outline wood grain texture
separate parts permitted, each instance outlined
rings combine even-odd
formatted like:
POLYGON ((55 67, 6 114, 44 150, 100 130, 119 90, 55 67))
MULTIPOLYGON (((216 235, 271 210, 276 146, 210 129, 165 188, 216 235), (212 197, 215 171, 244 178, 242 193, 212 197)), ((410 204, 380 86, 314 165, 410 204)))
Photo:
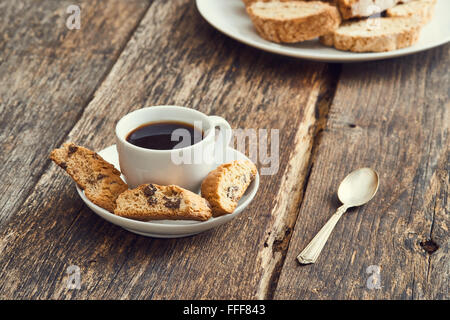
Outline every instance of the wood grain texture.
POLYGON ((449 299, 450 256, 449 251, 449 145, 450 77, 448 71, 450 63, 450 45, 409 57, 389 61, 344 65, 331 110, 328 123, 320 144, 283 267, 275 294, 275 299, 449 299), (339 183, 353 169, 370 166, 379 172, 381 184, 377 195, 371 202, 344 215, 331 236, 316 264, 301 266, 295 258, 320 229, 339 205, 336 194, 339 183), (381 288, 371 290, 366 284, 373 272, 367 269, 371 266, 380 266, 381 288))
POLYGON ((100 82, 108 72, 148 6, 150 2, 121 0, 107 1, 77 1, 81 9, 81 30, 69 30, 66 26, 66 20, 70 15, 65 11, 73 1, 21 1, 1 1, 0 6, 0 155, 2 182, 0 186, 0 222, 4 222, 17 211, 36 183, 48 164, 47 153, 57 144, 61 142, 79 118, 100 82))
MULTIPOLYGON (((302 193, 313 137, 321 105, 335 76, 325 64, 303 62, 264 53, 239 44, 215 31, 198 14, 193 1, 184 0, 168 1, 154 1, 121 55, 66 139, 97 150, 114 143, 114 127, 117 120, 130 111, 149 105, 170 104, 189 106, 205 113, 224 116, 234 128, 280 129, 280 165, 276 176, 262 176, 260 188, 254 201, 238 218, 223 226, 193 237, 161 240, 134 235, 101 219, 83 205, 71 181, 60 169, 53 165, 44 173, 19 212, 10 219, 0 237, 0 268, 7 271, 0 279, 0 297, 76 299, 126 299, 262 298, 267 296, 287 246, 286 240, 296 219, 298 201, 302 193), (81 268, 82 290, 66 290, 66 268, 73 264, 81 268)), ((39 155, 45 158, 47 149, 39 155)))

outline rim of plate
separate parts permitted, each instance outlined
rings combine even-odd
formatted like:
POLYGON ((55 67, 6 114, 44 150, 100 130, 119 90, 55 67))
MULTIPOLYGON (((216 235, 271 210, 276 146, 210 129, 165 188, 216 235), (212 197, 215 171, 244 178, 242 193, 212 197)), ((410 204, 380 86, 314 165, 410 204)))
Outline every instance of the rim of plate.
POLYGON ((203 4, 204 3, 215 0, 196 0, 197 9, 203 18, 211 25, 219 31, 233 39, 261 50, 281 55, 310 60, 326 62, 352 62, 373 61, 409 55, 434 48, 450 42, 450 34, 441 40, 431 44, 417 47, 413 46, 392 51, 387 52, 369 53, 357 53, 341 51, 337 51, 341 54, 320 53, 320 52, 310 54, 308 53, 295 51, 285 46, 272 43, 263 39, 256 41, 247 37, 234 34, 225 29, 219 24, 210 19, 209 15, 205 12, 203 4), (277 50, 276 45, 281 46, 277 50))

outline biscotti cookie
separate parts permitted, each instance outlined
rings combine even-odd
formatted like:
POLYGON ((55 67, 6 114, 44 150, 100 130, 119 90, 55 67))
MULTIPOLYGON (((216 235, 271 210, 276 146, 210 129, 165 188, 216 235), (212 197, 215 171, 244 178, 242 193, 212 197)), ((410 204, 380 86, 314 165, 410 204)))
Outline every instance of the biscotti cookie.
MULTIPOLYGON (((246 7, 247 6, 255 2, 267 2, 278 1, 282 2, 297 1, 318 1, 316 0, 243 0, 243 1, 246 7)), ((338 0, 319 0, 319 1, 331 3, 334 3, 338 0)))
POLYGON ((411 2, 400 4, 390 9, 386 10, 386 15, 389 17, 416 17, 420 18, 423 24, 427 24, 433 17, 436 0, 416 0, 411 2))
POLYGON ((250 184, 257 174, 257 168, 251 161, 245 160, 238 160, 233 162, 221 165, 209 173, 202 183, 201 190, 201 194, 209 203, 213 212, 213 216, 219 216, 225 214, 229 214, 233 212, 237 206, 238 202, 241 198, 250 184))
MULTIPOLYGON (((246 7, 247 6, 248 6, 253 3, 258 2, 267 2, 278 1, 282 2, 297 1, 306 1, 304 0, 243 0, 243 1, 246 7)), ((312 1, 310 0, 305 0, 308 1, 312 1)))
POLYGON ((124 192, 120 194, 116 202, 117 206, 114 213, 119 216, 143 221, 156 220, 195 220, 204 221, 212 217, 211 209, 206 200, 199 196, 199 195, 175 185, 163 186, 152 184, 145 184, 136 188, 124 192))
POLYGON ((106 161, 96 153, 86 148, 78 146, 73 143, 64 143, 62 147, 51 152, 50 157, 53 161, 68 173, 81 189, 83 189, 87 198, 97 205, 113 213, 115 206, 115 202, 119 194, 128 189, 127 185, 120 177, 121 173, 111 164, 106 161))
POLYGON ((338 6, 343 19, 345 20, 357 17, 368 17, 375 14, 380 13, 385 10, 393 7, 399 3, 406 3, 412 0, 337 0, 338 6))
MULTIPOLYGON (((243 0, 245 6, 249 6, 251 4, 255 2, 269 2, 274 0, 243 0)), ((286 1, 287 1, 289 0, 284 0, 286 1)), ((279 0, 282 1, 283 1, 283 0, 279 0)))
POLYGON ((320 42, 328 46, 333 46, 339 50, 357 52, 380 52, 391 51, 410 46, 416 43, 419 39, 422 24, 419 19, 410 17, 406 18, 399 17, 391 18, 376 18, 345 22, 336 30, 330 34, 320 37, 320 42))
POLYGON ((273 1, 271 2, 257 2, 253 3, 247 7, 247 11, 256 29, 260 36, 267 40, 278 43, 294 43, 313 39, 322 35, 330 33, 338 27, 341 21, 340 15, 336 7, 324 2, 316 1, 289 1, 287 2, 273 1))

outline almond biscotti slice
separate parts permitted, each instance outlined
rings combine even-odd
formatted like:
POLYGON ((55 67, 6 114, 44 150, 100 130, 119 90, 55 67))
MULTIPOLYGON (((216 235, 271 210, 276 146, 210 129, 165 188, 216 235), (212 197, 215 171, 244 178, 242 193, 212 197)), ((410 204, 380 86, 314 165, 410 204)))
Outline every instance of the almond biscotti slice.
MULTIPOLYGON (((296 1, 319 1, 318 0, 244 0, 243 1, 245 5, 245 6, 249 6, 251 4, 255 2, 267 2, 278 1, 283 2, 296 1)), ((320 1, 325 2, 334 3, 332 4, 336 3, 337 0, 319 0, 320 1)))
POLYGON ((293 43, 313 39, 319 36, 330 33, 338 27, 341 21, 340 15, 336 7, 324 2, 318 1, 272 1, 270 2, 257 2, 253 3, 247 7, 247 11, 256 29, 260 36, 267 40, 278 43, 293 43))
POLYGON ((406 3, 412 0, 337 0, 338 6, 343 19, 345 20, 358 17, 368 17, 374 14, 380 13, 387 9, 394 7, 397 3, 406 3))
POLYGON ((213 216, 218 216, 231 213, 236 209, 238 202, 241 198, 250 184, 257 174, 257 168, 251 161, 245 160, 238 160, 233 162, 221 165, 209 173, 202 183, 201 190, 201 194, 209 203, 213 212, 213 216))
POLYGON ((386 18, 376 18, 345 22, 336 30, 333 33, 320 37, 320 42, 328 46, 333 46, 339 50, 357 52, 380 52, 391 51, 410 46, 416 43, 419 38, 422 24, 419 19, 410 17, 408 18, 399 17, 391 18, 386 18))
POLYGON ((163 186, 152 184, 145 184, 136 188, 124 192, 120 194, 116 202, 117 206, 114 213, 119 216, 143 221, 156 220, 192 220, 205 221, 212 217, 211 209, 207 201, 197 194, 175 185, 163 186))
MULTIPOLYGON (((248 6, 255 2, 270 2, 275 0, 243 0, 245 6, 248 6)), ((286 1, 296 1, 294 0, 280 0, 281 2, 286 1)))
POLYGON ((386 11, 386 15, 389 17, 416 17, 420 18, 422 23, 426 24, 432 19, 434 12, 435 5, 437 1, 435 0, 416 0, 411 2, 400 4, 386 11))
POLYGON ((70 143, 64 143, 62 147, 51 152, 50 157, 55 163, 65 170, 85 193, 86 197, 95 204, 113 213, 115 206, 115 202, 119 194, 128 189, 127 185, 120 177, 121 173, 111 164, 106 161, 96 153, 88 149, 69 142, 70 143))

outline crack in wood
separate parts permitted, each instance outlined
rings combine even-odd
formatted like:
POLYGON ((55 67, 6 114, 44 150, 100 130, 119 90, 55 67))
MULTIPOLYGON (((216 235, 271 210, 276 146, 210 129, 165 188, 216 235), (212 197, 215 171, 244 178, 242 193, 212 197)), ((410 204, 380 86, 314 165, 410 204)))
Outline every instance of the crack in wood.
MULTIPOLYGON (((274 213, 280 220, 283 226, 281 230, 277 230, 278 222, 274 224, 264 243, 264 248, 261 254, 263 270, 264 273, 260 281, 257 298, 262 299, 273 299, 274 295, 286 256, 294 227, 302 202, 304 193, 306 189, 317 147, 320 143, 321 132, 325 129, 328 117, 330 107, 334 98, 341 69, 340 65, 329 65, 324 72, 322 76, 327 78, 318 88, 315 88, 316 92, 311 92, 310 101, 312 103, 305 107, 305 118, 310 120, 304 121, 304 123, 309 123, 309 128, 303 128, 300 126, 297 132, 296 140, 304 137, 308 137, 306 144, 303 148, 307 151, 300 156, 302 165, 294 164, 288 167, 297 166, 297 173, 282 174, 285 176, 298 176, 298 173, 305 178, 301 181, 296 181, 302 185, 295 199, 297 204, 290 217, 288 213, 281 214, 287 216, 280 219, 280 215, 274 213)), ((289 163, 297 161, 300 153, 298 149, 292 153, 289 163)), ((289 181, 282 181, 281 191, 285 189, 284 184, 289 184, 289 181)), ((300 143, 296 143, 297 148, 303 145, 300 143)), ((279 210, 276 205, 272 212, 279 210)))

